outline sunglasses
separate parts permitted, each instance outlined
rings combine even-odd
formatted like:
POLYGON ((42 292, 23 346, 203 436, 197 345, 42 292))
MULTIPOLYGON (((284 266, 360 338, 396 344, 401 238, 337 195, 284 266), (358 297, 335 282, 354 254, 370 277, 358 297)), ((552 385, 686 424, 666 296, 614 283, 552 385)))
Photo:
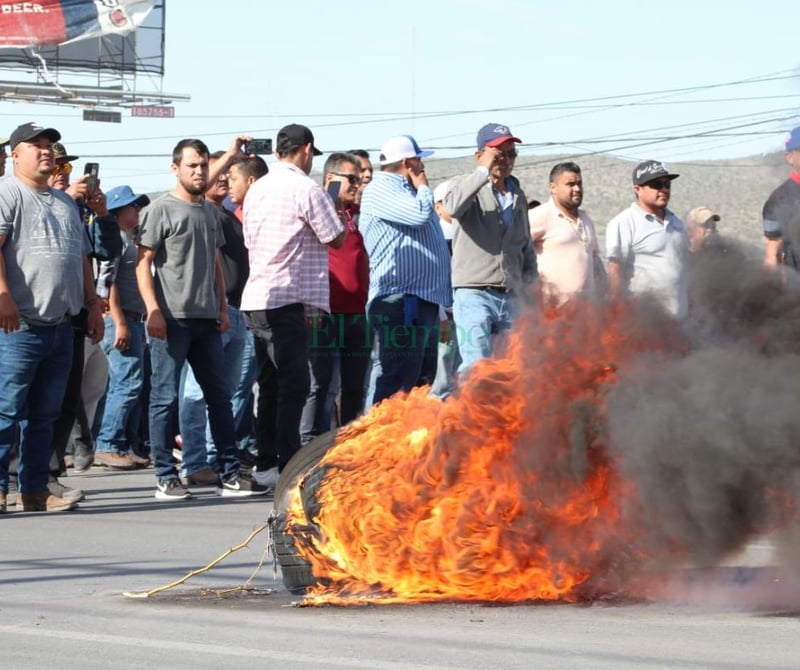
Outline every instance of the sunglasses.
POLYGON ((645 185, 656 190, 671 190, 671 180, 655 180, 646 183, 645 185))
POLYGON ((341 177, 346 178, 350 185, 356 185, 360 184, 362 180, 358 175, 350 173, 344 173, 334 172, 333 174, 341 177))
POLYGON ((62 164, 55 164, 52 170, 52 175, 56 176, 60 174, 69 175, 72 171, 73 167, 71 163, 67 162, 62 164))
POLYGON ((518 154, 516 150, 508 150, 510 151, 501 152, 500 151, 499 156, 508 160, 512 160, 516 158, 518 154))

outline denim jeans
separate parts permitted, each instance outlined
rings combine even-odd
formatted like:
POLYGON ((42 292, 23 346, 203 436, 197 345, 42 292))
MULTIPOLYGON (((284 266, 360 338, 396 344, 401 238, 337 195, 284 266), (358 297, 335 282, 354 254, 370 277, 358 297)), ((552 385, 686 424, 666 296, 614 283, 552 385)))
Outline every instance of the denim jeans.
POLYGON ((459 352, 458 342, 455 326, 451 322, 451 338, 450 342, 441 342, 438 344, 437 359, 437 365, 435 377, 431 387, 431 394, 442 399, 448 397, 453 391, 455 380, 455 373, 461 360, 459 352))
POLYGON ((150 437, 156 477, 161 481, 179 478, 172 451, 176 414, 178 408, 179 386, 182 368, 187 361, 191 365, 206 401, 213 440, 217 447, 219 469, 226 480, 238 472, 239 463, 236 454, 230 388, 225 367, 221 337, 214 319, 166 319, 167 339, 151 338, 149 344, 152 370, 149 413, 150 437))
POLYGON ((335 385, 334 374, 338 366, 340 378, 340 424, 345 425, 357 417, 363 410, 363 390, 372 347, 370 331, 365 314, 326 314, 319 319, 310 330, 309 358, 310 362, 310 392, 303 411, 300 431, 302 444, 306 443, 316 436, 329 431, 331 427, 332 405, 330 401, 330 390, 335 385))
POLYGON ((426 366, 426 357, 435 356, 439 332, 439 306, 409 294, 392 294, 373 299, 368 309, 370 324, 374 332, 375 358, 373 365, 371 387, 374 381, 374 393, 370 390, 373 403, 378 403, 399 391, 408 391, 422 382, 421 376, 426 366))
POLYGON ((49 477, 54 424, 60 413, 71 367, 73 351, 73 329, 68 321, 55 326, 35 326, 22 322, 19 330, 9 333, 0 332, 0 490, 7 492, 9 481, 8 473, 11 450, 19 427, 19 464, 17 470, 19 490, 23 492, 35 492, 46 491, 49 477))
POLYGON ((96 451, 127 453, 129 449, 129 436, 136 430, 131 424, 134 419, 138 417, 136 410, 144 384, 144 364, 145 328, 143 323, 125 315, 125 321, 130 333, 129 346, 124 350, 115 349, 113 345, 116 335, 116 327, 110 316, 105 317, 105 331, 102 346, 108 360, 109 378, 102 419, 96 442, 96 451))
POLYGON ((454 293, 454 305, 453 310, 456 335, 461 362, 458 368, 458 374, 463 373, 478 360, 489 357, 492 352, 492 337, 508 329, 519 311, 518 299, 515 295, 490 289, 457 288, 454 293))
POLYGON ((256 418, 257 470, 265 470, 276 466, 281 470, 300 447, 300 422, 310 385, 309 367, 308 332, 303 304, 295 303, 274 309, 246 312, 247 323, 253 333, 255 350, 259 370, 258 377, 259 391, 256 418))
MULTIPOLYGON (((182 441, 183 474, 190 475, 210 466, 215 469, 217 461, 217 450, 212 438, 206 403, 202 390, 190 365, 184 365, 181 396, 179 404, 179 422, 182 441)), ((241 408, 233 404, 233 396, 239 384, 242 367, 242 358, 247 336, 247 330, 242 313, 234 307, 229 305, 228 310, 231 325, 221 336, 225 374, 232 401, 232 409, 235 427, 237 411, 241 415, 241 408)))
POLYGON ((242 355, 241 371, 237 387, 233 394, 232 399, 237 448, 241 457, 251 460, 256 451, 256 442, 254 428, 254 394, 253 389, 258 376, 258 366, 255 352, 254 339, 252 332, 247 327, 245 335, 245 343, 242 355))

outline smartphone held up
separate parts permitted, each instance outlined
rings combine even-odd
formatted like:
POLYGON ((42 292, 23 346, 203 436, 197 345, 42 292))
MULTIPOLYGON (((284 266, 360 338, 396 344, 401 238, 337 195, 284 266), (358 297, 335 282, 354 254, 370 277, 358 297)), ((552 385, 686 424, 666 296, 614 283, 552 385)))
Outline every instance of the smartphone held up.
POLYGON ((94 194, 98 189, 99 183, 99 163, 93 162, 87 162, 84 169, 84 173, 87 177, 85 182, 87 186, 90 195, 94 194))
POLYGON ((245 143, 242 148, 245 154, 250 155, 261 155, 272 154, 273 151, 272 146, 272 139, 252 139, 245 143))

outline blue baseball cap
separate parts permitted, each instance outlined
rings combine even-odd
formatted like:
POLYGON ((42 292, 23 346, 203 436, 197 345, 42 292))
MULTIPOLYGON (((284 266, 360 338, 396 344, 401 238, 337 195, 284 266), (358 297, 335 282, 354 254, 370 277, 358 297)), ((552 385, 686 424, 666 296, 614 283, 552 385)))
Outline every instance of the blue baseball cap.
POLYGON ((793 129, 790 133, 789 137, 786 141, 785 145, 787 153, 793 151, 800 149, 800 126, 793 129))
POLYGON ((149 204, 150 200, 148 196, 144 194, 140 195, 136 195, 129 185, 125 185, 112 188, 106 194, 106 205, 108 210, 115 210, 133 204, 140 208, 149 204))
POLYGON ((505 125, 494 123, 485 124, 478 132, 477 137, 477 147, 479 150, 484 148, 485 146, 496 147, 509 140, 520 144, 522 140, 512 134, 509 128, 505 125))

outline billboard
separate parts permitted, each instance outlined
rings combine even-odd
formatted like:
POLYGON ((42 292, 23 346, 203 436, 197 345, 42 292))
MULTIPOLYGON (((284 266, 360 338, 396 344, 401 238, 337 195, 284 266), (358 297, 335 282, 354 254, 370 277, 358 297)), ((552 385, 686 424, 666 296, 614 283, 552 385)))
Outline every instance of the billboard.
POLYGON ((164 0, 40 0, 36 2, 4 2, 0 0, 0 67, 27 66, 33 71, 39 70, 44 59, 50 72, 68 71, 89 72, 164 74, 164 0))

